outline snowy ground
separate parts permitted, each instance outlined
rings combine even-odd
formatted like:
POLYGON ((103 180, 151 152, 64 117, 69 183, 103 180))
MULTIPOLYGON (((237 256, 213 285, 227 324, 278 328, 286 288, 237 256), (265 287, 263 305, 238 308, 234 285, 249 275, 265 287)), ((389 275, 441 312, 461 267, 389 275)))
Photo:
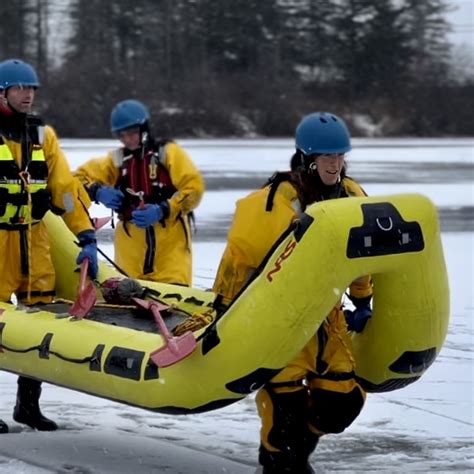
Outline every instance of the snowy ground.
MULTIPOLYGON (((474 472, 474 390, 473 386, 474 246, 474 140, 359 140, 349 158, 350 174, 359 180, 370 194, 416 191, 428 195, 439 207, 451 290, 451 319, 448 337, 439 357, 419 382, 395 392, 370 395, 363 413, 344 434, 324 438, 312 459, 313 466, 320 472, 474 472)), ((8 474, 77 473, 194 473, 252 473, 256 471, 259 423, 252 396, 221 410, 197 415, 177 416, 156 414, 45 384, 42 400, 43 411, 57 421, 61 429, 54 433, 37 433, 13 422, 11 416, 16 390, 16 377, 0 371, 0 417, 10 424, 12 433, 0 436, 0 472, 8 474)), ((198 229, 195 240, 195 286, 210 288, 224 244, 225 234, 236 199, 264 181, 276 169, 285 169, 292 150, 289 140, 245 141, 194 141, 181 141, 205 175, 208 191, 197 213, 198 229)), ((91 156, 97 156, 117 144, 113 141, 63 140, 72 168, 91 156)), ((101 236, 103 249, 110 251, 111 230, 103 229, 101 236)), ((98 207, 93 211, 96 215, 108 213, 98 207)))

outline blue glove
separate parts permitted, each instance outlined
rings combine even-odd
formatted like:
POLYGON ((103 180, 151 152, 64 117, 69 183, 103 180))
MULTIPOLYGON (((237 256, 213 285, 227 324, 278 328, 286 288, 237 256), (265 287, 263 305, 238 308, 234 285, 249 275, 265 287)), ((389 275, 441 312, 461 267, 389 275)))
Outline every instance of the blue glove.
POLYGON ((96 191, 95 200, 105 205, 106 207, 117 211, 121 208, 124 195, 120 190, 112 187, 106 186, 99 186, 96 191))
POLYGON ((138 227, 142 228, 146 228, 158 222, 164 218, 167 210, 164 204, 146 204, 144 208, 138 209, 132 212, 132 217, 131 222, 138 227))
POLYGON ((344 313, 347 324, 350 331, 354 331, 358 333, 362 332, 367 322, 372 316, 372 311, 369 305, 365 305, 359 307, 352 311, 350 310, 345 310, 344 313))
POLYGON ((95 233, 95 231, 91 230, 86 230, 81 232, 77 235, 79 242, 79 246, 82 248, 76 260, 76 264, 81 264, 84 259, 87 258, 89 259, 88 273, 91 279, 95 279, 97 275, 98 269, 97 244, 95 233))

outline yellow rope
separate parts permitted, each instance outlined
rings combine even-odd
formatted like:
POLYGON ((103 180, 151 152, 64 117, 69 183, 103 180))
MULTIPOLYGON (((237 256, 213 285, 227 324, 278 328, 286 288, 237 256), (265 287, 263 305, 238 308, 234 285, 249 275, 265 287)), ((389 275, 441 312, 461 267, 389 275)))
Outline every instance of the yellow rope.
POLYGON ((189 331, 193 332, 198 330, 204 327, 213 322, 215 316, 215 312, 213 309, 209 309, 203 313, 194 313, 188 318, 184 321, 178 324, 172 331, 175 336, 179 336, 189 331))

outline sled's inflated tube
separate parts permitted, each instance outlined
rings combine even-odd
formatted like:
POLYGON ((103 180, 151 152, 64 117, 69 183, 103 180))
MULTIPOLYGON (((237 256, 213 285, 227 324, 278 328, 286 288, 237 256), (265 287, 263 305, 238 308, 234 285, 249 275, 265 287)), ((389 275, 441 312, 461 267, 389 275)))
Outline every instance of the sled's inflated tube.
MULTIPOLYGON (((190 356, 170 367, 157 368, 150 359, 150 354, 165 343, 161 335, 85 320, 72 322, 47 312, 28 313, 7 304, 0 305, 4 310, 0 316, 0 368, 99 396, 156 411, 182 413, 211 410, 239 400, 258 388, 288 363, 308 341, 353 280, 363 275, 372 274, 374 284, 373 315, 362 333, 354 335, 353 341, 358 377, 368 391, 385 391, 402 387, 418 379, 432 363, 440 350, 446 334, 449 314, 449 293, 436 209, 427 198, 414 194, 342 199, 315 204, 309 208, 298 226, 285 237, 267 260, 260 274, 240 294, 217 322, 197 333, 198 347, 190 356)), ((58 296, 73 299, 78 275, 74 272, 77 249, 72 235, 58 218, 50 215, 46 218, 50 233, 58 283, 58 296)), ((212 294, 202 290, 158 283, 140 282, 162 293, 164 300, 188 311, 202 311, 214 299, 212 294)), ((102 281, 118 274, 112 269, 101 263, 98 279, 102 281)))

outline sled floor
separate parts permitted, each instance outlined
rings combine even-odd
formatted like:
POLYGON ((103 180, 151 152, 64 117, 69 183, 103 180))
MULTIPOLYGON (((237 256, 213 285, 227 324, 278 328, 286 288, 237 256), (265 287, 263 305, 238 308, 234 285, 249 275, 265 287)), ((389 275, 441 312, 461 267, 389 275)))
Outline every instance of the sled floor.
MULTIPOLYGON (((155 333, 159 332, 152 314, 148 311, 137 308, 110 306, 101 305, 92 309, 89 313, 86 319, 106 324, 124 327, 140 331, 155 333)), ((180 323, 186 319, 187 314, 171 310, 165 310, 162 313, 167 329, 171 331, 180 323)), ((68 313, 71 304, 62 303, 53 303, 39 306, 38 309, 51 312, 57 314, 63 314, 68 313)))

